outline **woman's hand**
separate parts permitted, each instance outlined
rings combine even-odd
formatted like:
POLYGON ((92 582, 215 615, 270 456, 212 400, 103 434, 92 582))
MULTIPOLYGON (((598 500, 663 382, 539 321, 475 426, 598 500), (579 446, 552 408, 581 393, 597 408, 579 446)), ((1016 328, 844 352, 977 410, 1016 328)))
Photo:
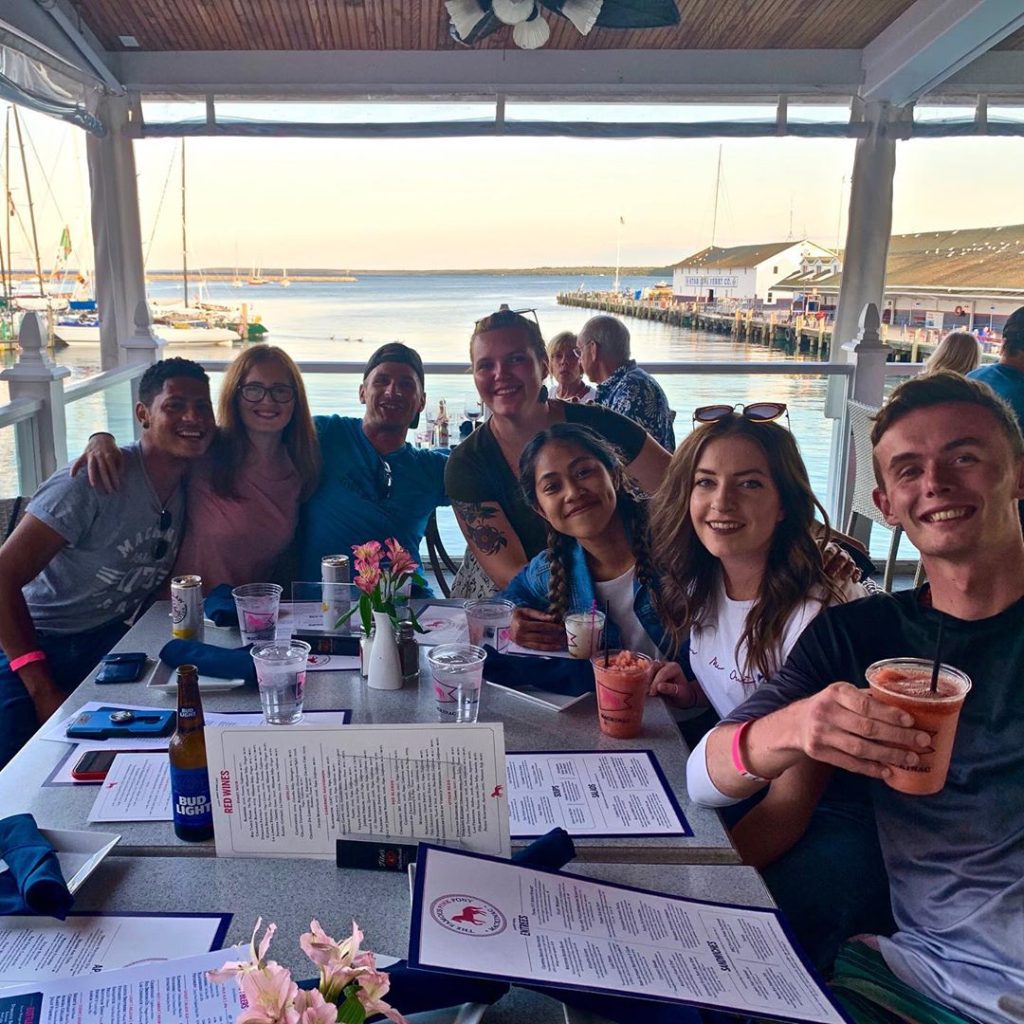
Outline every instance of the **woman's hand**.
POLYGON ((86 468, 90 485, 102 493, 108 494, 116 492, 120 488, 123 456, 113 436, 107 432, 93 433, 89 438, 84 452, 71 464, 70 471, 71 476, 76 475, 82 468, 86 468))
POLYGON ((566 637, 564 624, 552 614, 527 607, 517 607, 513 613, 510 635, 511 640, 521 646, 544 651, 560 651, 566 649, 566 637))
POLYGON ((827 576, 839 585, 849 581, 858 581, 861 576, 861 571, 856 562, 840 545, 833 541, 822 548, 822 558, 824 570, 827 576))
POLYGON ((697 706, 703 698, 703 693, 696 683, 686 678, 679 663, 655 661, 652 665, 652 675, 648 690, 649 696, 663 696, 678 708, 687 709, 697 706))

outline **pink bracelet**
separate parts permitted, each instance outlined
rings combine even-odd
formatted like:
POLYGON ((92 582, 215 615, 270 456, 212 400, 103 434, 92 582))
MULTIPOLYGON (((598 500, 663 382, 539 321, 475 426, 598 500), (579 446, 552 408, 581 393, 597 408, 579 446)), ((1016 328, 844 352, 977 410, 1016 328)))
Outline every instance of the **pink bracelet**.
POLYGON ((740 725, 738 729, 734 732, 731 747, 731 753, 733 766, 737 773, 746 779, 757 782, 770 782, 771 780, 749 771, 742 758, 741 747, 742 737, 749 726, 753 724, 753 720, 747 720, 740 725))
POLYGON ((41 650, 35 650, 17 657, 9 661, 9 669, 14 672, 18 672, 22 668, 30 664, 46 660, 46 654, 41 650))

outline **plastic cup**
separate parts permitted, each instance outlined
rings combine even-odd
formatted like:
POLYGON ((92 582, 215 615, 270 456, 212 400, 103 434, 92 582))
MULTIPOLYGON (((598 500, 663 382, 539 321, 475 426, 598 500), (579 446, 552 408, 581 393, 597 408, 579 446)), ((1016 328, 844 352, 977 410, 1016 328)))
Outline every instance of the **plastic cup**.
POLYGON ((252 583, 237 587, 232 590, 238 616, 241 638, 243 646, 262 641, 271 641, 275 639, 277 626, 280 600, 283 589, 280 585, 268 583, 252 583))
POLYGON ((883 703, 906 711, 912 715, 917 729, 928 732, 932 737, 932 745, 926 750, 911 748, 918 754, 919 763, 913 767, 891 766, 893 774, 886 781, 890 787, 900 792, 913 795, 928 795, 938 793, 945 784, 961 708, 972 683, 966 674, 951 666, 941 665, 938 680, 938 693, 932 694, 930 690, 932 663, 930 659, 910 658, 895 658, 875 662, 867 668, 865 674, 873 697, 883 703))
POLYGON ((638 652, 610 650, 606 664, 604 651, 591 657, 595 679, 599 723, 602 733, 615 738, 631 738, 640 734, 644 704, 647 692, 652 664, 652 659, 638 652))
POLYGON ((565 624, 568 652, 573 658, 589 659, 599 650, 605 622, 605 613, 596 611, 568 615, 565 619, 565 624))
POLYGON ((251 652, 255 664, 262 709, 266 722, 271 725, 289 725, 298 722, 302 717, 307 661, 310 650, 310 644, 297 640, 277 640, 267 643, 256 644, 251 652))
POLYGON ((508 647, 514 604, 508 600, 491 598, 467 601, 465 607, 469 631, 470 644, 481 647, 485 644, 490 644, 499 652, 504 652, 508 647))
POLYGON ((445 723, 473 723, 477 721, 482 686, 485 651, 479 646, 461 643, 438 645, 428 651, 427 657, 431 672, 436 705, 437 721, 445 723))

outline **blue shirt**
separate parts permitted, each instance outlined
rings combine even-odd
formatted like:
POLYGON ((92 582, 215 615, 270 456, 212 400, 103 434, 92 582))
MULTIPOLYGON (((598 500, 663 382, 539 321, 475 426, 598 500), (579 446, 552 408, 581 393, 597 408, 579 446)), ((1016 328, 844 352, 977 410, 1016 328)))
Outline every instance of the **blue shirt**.
POLYGON ((320 581, 322 556, 333 554, 351 554, 353 546, 373 539, 382 542, 392 536, 417 559, 428 519, 437 507, 450 504, 444 489, 444 473, 447 457, 445 452, 416 449, 407 443, 385 455, 379 454, 365 435, 359 417, 314 416, 323 464, 318 489, 301 508, 298 538, 298 579, 320 581), (387 467, 391 469, 389 487, 387 467))
MULTIPOLYGON (((510 582, 500 596, 516 604, 544 611, 548 609, 548 590, 551 572, 548 551, 543 551, 532 559, 510 582)), ((584 549, 576 541, 571 548, 568 578, 569 590, 567 614, 588 613, 594 606, 596 595, 593 581, 586 563, 584 549)), ((671 646, 654 608, 649 589, 634 579, 634 612, 647 634, 661 652, 665 652, 671 646)), ((620 646, 619 627, 609 619, 605 628, 609 648, 620 646)))
POLYGON ((676 448, 671 412, 666 395, 661 387, 651 375, 636 365, 636 360, 629 360, 597 386, 597 403, 633 420, 645 429, 658 443, 671 452, 676 448))
POLYGON ((995 393, 1006 400, 1012 407, 1020 424, 1024 427, 1024 373, 1014 367, 1000 363, 992 363, 981 366, 967 374, 968 378, 979 380, 990 386, 995 393))

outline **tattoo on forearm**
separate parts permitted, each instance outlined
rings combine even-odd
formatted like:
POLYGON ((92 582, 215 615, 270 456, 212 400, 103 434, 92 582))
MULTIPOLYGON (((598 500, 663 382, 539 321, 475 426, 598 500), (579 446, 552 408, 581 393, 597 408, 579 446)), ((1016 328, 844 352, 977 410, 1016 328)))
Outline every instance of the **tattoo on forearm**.
POLYGON ((456 512, 465 524, 468 538, 484 555, 496 555, 502 548, 508 546, 508 540, 502 532, 486 521, 496 516, 499 510, 496 506, 479 503, 463 502, 452 502, 456 512))

